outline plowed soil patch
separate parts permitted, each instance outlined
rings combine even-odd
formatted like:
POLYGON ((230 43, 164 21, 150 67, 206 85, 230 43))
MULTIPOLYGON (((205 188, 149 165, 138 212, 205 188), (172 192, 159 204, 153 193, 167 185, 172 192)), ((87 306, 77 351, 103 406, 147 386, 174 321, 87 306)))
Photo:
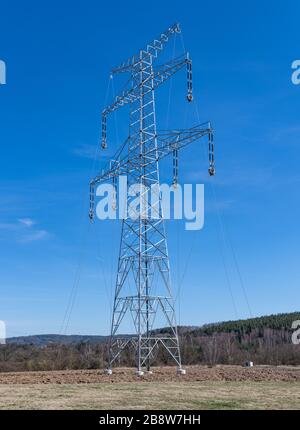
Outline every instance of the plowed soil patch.
POLYGON ((136 382, 146 383, 149 382, 180 382, 215 381, 227 381, 238 382, 243 381, 262 382, 266 381, 283 382, 293 382, 300 381, 300 367, 284 366, 275 367, 269 366, 258 366, 251 368, 246 368, 239 366, 218 366, 214 367, 200 366, 186 366, 186 375, 182 376, 177 376, 175 367, 159 367, 153 368, 153 374, 146 374, 142 377, 136 376, 133 368, 122 368, 114 369, 113 374, 110 376, 104 374, 103 370, 75 370, 53 371, 15 372, 0 373, 0 384, 78 384, 101 383, 136 382))

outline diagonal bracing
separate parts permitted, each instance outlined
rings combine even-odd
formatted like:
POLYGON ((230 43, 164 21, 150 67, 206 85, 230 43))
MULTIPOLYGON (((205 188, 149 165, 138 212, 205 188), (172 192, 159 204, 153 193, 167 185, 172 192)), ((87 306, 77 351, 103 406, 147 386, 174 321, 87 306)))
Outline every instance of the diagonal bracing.
MULTIPOLYGON (((161 201, 159 170, 159 160, 169 155, 173 155, 173 183, 177 183, 178 167, 178 151, 197 140, 207 137, 209 152, 209 175, 215 175, 213 131, 210 122, 191 128, 157 132, 156 125, 155 90, 185 66, 187 70, 187 101, 192 102, 192 62, 188 53, 156 68, 153 64, 172 36, 180 31, 179 24, 175 24, 143 49, 116 68, 112 70, 112 74, 129 73, 130 77, 124 89, 102 112, 102 148, 107 148, 107 115, 128 104, 130 110, 129 121, 129 136, 103 172, 90 182, 90 219, 94 218, 94 192, 97 185, 108 180, 116 182, 116 178, 121 175, 127 175, 127 187, 138 183, 145 194, 154 186, 157 191, 154 198, 140 205, 143 209, 133 217, 127 216, 122 222, 122 228, 111 327, 109 350, 109 373, 127 347, 135 351, 136 368, 139 375, 143 375, 143 368, 149 369, 159 345, 165 349, 181 371, 181 360, 175 313, 175 307, 171 287, 169 257, 161 201), (131 337, 119 335, 122 324, 127 315, 131 315, 135 332, 131 337), (161 334, 153 329, 157 315, 168 329, 167 333, 161 334)), ((140 199, 145 198, 141 192, 140 199)))

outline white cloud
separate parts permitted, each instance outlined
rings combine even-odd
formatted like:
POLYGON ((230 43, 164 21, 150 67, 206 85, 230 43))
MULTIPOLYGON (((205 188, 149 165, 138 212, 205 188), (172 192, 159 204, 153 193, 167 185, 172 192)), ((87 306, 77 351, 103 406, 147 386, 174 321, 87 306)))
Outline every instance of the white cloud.
POLYGON ((24 235, 20 240, 20 242, 25 243, 31 242, 38 241, 46 239, 49 235, 49 233, 45 230, 36 230, 29 234, 24 235))
POLYGON ((46 239, 51 235, 44 229, 39 229, 35 227, 37 223, 36 221, 30 218, 19 218, 16 222, 10 223, 0 223, 0 229, 3 233, 1 238, 6 240, 8 232, 11 238, 12 233, 15 240, 20 243, 27 243, 46 239))
POLYGON ((285 146, 290 145, 299 145, 300 141, 300 127, 298 124, 294 124, 289 126, 278 128, 273 127, 267 135, 268 141, 272 143, 281 144, 285 146))
POLYGON ((99 148, 94 145, 85 144, 81 144, 81 145, 74 149, 73 152, 76 155, 80 157, 91 159, 95 159, 97 153, 99 149, 99 148))
POLYGON ((22 224, 27 227, 32 227, 35 223, 36 225, 36 222, 30 218, 21 218, 17 220, 22 224))
POLYGON ((0 229, 3 230, 16 230, 16 228, 17 224, 11 223, 0 223, 0 229))

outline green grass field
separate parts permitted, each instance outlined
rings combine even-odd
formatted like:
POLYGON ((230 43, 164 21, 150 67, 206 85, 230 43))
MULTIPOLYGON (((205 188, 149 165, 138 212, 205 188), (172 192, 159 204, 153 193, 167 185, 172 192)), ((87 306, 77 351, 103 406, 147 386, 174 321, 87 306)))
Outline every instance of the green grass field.
POLYGON ((115 409, 245 409, 300 409, 300 382, 227 382, 149 383, 134 383, 71 384, 46 384, 24 385, 20 384, 10 385, 0 384, 0 409, 115 409))

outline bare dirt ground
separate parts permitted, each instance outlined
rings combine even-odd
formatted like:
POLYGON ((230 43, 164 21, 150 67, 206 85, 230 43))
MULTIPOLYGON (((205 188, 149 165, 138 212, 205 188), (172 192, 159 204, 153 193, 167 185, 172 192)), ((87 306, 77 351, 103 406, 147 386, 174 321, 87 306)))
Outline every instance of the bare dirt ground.
POLYGON ((177 376, 175 367, 153 368, 153 373, 140 378, 135 375, 134 368, 124 368, 114 369, 113 375, 107 376, 100 370, 21 372, 0 373, 0 409, 95 409, 99 410, 116 409, 187 409, 300 409, 300 367, 285 367, 257 366, 253 368, 245 368, 238 366, 217 366, 212 368, 205 366, 187 366, 187 375, 177 376))
POLYGON ((124 383, 136 382, 140 383, 155 382, 171 382, 182 383, 212 381, 222 381, 241 382, 245 381, 258 382, 300 382, 300 367, 284 366, 256 366, 252 368, 246 368, 239 366, 217 366, 213 367, 203 366, 186 366, 187 373, 183 376, 177 376, 175 367, 159 367, 153 368, 153 374, 146 374, 142 377, 136 377, 134 368, 116 368, 111 376, 105 375, 103 370, 77 370, 55 371, 23 372, 18 372, 0 373, 0 384, 88 384, 103 383, 110 384, 123 382, 124 383))

